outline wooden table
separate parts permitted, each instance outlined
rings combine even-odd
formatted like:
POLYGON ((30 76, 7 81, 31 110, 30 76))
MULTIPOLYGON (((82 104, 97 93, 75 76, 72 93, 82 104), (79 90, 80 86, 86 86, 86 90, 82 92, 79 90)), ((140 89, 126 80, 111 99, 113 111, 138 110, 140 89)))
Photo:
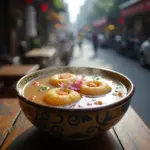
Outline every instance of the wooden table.
POLYGON ((37 71, 35 70, 39 69, 39 65, 4 65, 4 66, 0 68, 0 81, 7 82, 5 81, 9 82, 12 81, 16 81, 23 76, 28 73, 29 73, 33 71, 37 71))
POLYGON ((54 48, 42 48, 38 49, 34 49, 26 53, 26 57, 51 57, 56 53, 56 49, 54 48))
POLYGON ((150 131, 133 109, 130 107, 127 113, 121 121, 113 128, 99 137, 85 141, 74 142, 68 141, 62 141, 54 139, 43 133, 31 125, 31 124, 25 117, 21 111, 17 101, 17 99, 0 99, 0 150, 36 150, 38 149, 42 150, 47 149, 45 150, 53 149, 58 150, 62 149, 69 150, 84 150, 82 149, 91 150, 150 150, 150 131))
POLYGON ((6 65, 0 68, 0 82, 2 86, 0 88, 0 98, 7 97, 7 98, 12 97, 10 98, 14 97, 17 97, 17 95, 15 91, 15 85, 18 80, 23 76, 26 74, 36 70, 39 69, 39 65, 6 65))
POLYGON ((30 64, 34 62, 35 63, 40 65, 41 66, 48 64, 54 63, 56 55, 56 48, 52 47, 53 48, 48 48, 44 47, 46 48, 34 49, 26 53, 24 59, 24 63, 30 64))

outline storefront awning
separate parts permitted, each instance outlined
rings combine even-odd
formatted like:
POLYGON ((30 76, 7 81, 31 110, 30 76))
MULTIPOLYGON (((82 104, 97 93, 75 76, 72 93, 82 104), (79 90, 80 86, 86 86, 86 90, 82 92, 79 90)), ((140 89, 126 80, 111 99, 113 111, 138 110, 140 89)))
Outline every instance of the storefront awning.
POLYGON ((133 15, 144 12, 149 11, 150 11, 150 1, 148 0, 144 0, 146 1, 143 1, 139 3, 125 9, 122 9, 120 12, 121 16, 125 16, 124 17, 133 15))
POLYGON ((105 17, 99 20, 94 21, 93 24, 94 27, 101 27, 107 24, 108 20, 108 19, 109 18, 105 17))

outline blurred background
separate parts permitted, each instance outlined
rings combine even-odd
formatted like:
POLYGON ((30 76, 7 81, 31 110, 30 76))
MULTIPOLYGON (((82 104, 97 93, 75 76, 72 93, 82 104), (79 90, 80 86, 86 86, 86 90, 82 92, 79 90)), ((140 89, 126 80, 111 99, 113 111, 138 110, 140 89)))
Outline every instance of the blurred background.
POLYGON ((77 66, 86 66, 112 69, 121 72, 130 78, 136 86, 136 92, 132 102, 132 105, 148 126, 150 126, 150 119, 149 115, 150 103, 150 91, 149 93, 150 85, 150 70, 149 72, 150 57, 150 0, 73 0, 6 0, 1 2, 0 9, 1 10, 0 15, 0 67, 7 64, 16 65, 38 64, 39 68, 43 68, 53 66, 60 66, 64 65, 77 66))

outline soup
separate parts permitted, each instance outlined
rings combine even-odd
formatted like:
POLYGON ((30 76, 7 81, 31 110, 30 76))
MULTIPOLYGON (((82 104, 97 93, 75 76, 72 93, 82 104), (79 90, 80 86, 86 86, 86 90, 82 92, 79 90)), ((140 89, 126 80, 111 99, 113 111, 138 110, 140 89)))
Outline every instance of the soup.
POLYGON ((66 73, 64 74, 58 74, 50 77, 50 76, 40 78, 27 84, 24 89, 24 95, 27 99, 43 105, 46 105, 58 107, 80 108, 81 108, 102 107, 100 106, 111 104, 119 100, 127 95, 127 90, 125 86, 120 82, 116 80, 113 80, 108 77, 98 76, 93 76, 85 75, 83 76, 66 73))

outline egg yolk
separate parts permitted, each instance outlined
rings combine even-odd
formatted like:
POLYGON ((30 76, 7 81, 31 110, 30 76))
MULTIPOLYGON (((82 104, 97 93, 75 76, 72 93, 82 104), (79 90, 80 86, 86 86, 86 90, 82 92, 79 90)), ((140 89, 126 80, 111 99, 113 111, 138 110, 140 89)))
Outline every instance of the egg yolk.
POLYGON ((70 93, 68 91, 60 90, 56 92, 58 93, 56 94, 61 95, 68 95, 70 93))
POLYGON ((100 86, 100 83, 96 82, 89 82, 88 81, 87 86, 92 87, 96 87, 100 86))

